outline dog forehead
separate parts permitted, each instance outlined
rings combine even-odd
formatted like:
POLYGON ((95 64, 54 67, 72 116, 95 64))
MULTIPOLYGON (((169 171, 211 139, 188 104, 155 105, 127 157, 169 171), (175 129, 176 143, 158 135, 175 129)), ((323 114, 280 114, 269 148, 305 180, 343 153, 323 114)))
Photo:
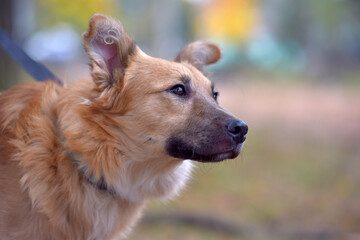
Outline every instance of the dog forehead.
POLYGON ((130 65, 126 74, 127 81, 126 82, 131 84, 142 85, 147 84, 147 87, 159 90, 170 87, 173 85, 184 83, 183 79, 188 79, 191 86, 196 89, 211 89, 211 83, 203 74, 190 64, 186 63, 182 63, 174 62, 159 58, 157 58, 142 54, 139 54, 130 65))
POLYGON ((128 76, 130 78, 135 78, 141 81, 146 80, 147 83, 151 83, 151 85, 156 86, 168 85, 177 84, 181 83, 184 78, 188 79, 190 84, 195 88, 211 88, 211 83, 203 74, 190 64, 186 63, 181 63, 165 60, 164 59, 141 55, 140 57, 130 69, 128 76))
POLYGON ((211 89, 212 88, 212 84, 210 80, 201 72, 193 66, 191 64, 184 62, 186 63, 179 63, 189 71, 189 75, 186 76, 190 78, 191 83, 194 87, 195 88, 207 88, 211 89))

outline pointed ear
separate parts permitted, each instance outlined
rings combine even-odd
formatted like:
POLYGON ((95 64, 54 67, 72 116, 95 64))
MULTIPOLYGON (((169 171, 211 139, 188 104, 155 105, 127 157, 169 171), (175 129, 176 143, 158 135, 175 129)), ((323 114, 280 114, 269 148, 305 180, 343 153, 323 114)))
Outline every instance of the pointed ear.
POLYGON ((216 45, 215 44, 203 41, 198 41, 190 44, 183 49, 182 49, 178 55, 175 59, 176 62, 187 62, 191 64, 197 68, 198 70, 202 71, 205 66, 211 64, 216 63, 221 57, 221 52, 220 48, 216 45))
POLYGON ((99 88, 106 88, 113 85, 115 83, 120 83, 124 76, 125 70, 129 63, 129 59, 136 49, 136 46, 133 40, 126 32, 120 22, 108 17, 100 14, 96 14, 91 17, 89 24, 89 29, 83 34, 85 50, 90 59, 91 73, 93 79, 99 88))

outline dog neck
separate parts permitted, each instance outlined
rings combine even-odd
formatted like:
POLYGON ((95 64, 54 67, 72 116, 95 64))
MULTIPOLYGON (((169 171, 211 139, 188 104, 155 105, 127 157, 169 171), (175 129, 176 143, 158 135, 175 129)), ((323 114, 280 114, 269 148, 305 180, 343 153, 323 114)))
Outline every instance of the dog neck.
POLYGON ((80 159, 79 154, 73 152, 69 154, 69 156, 72 161, 74 165, 79 171, 81 175, 84 179, 91 184, 96 188, 102 191, 105 191, 112 195, 116 194, 115 193, 114 189, 107 184, 103 177, 101 177, 98 179, 97 180, 93 174, 94 173, 92 173, 88 171, 88 167, 82 163, 82 161, 80 159))
POLYGON ((102 176, 96 178, 86 165, 86 162, 81 154, 76 152, 71 152, 69 157, 83 178, 85 180, 97 189, 112 195, 117 195, 124 199, 134 202, 143 201, 144 199, 159 198, 171 198, 177 195, 179 191, 183 188, 190 175, 193 165, 190 161, 185 161, 175 160, 163 166, 157 164, 156 167, 149 166, 145 168, 142 167, 143 163, 131 161, 125 161, 128 163, 123 167, 128 170, 119 175, 118 181, 109 184, 102 176), (137 174, 133 174, 133 169, 137 169, 137 174))

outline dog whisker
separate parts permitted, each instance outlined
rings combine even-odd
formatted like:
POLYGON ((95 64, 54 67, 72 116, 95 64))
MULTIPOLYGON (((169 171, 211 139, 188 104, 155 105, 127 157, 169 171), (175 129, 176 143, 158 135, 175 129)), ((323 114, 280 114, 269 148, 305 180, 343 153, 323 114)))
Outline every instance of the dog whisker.
POLYGON ((94 103, 88 99, 84 98, 85 97, 80 97, 83 101, 79 104, 84 105, 91 105, 94 103))

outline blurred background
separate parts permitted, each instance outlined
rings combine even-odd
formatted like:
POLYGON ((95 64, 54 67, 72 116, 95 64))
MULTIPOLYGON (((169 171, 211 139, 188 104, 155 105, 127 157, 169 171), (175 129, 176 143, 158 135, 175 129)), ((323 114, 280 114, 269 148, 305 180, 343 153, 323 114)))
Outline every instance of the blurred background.
MULTIPOLYGON (((210 40, 220 45, 223 51, 222 61, 207 69, 220 94, 219 100, 221 105, 234 113, 249 125, 249 132, 243 153, 236 159, 217 164, 199 164, 187 189, 174 201, 150 204, 143 220, 128 239, 177 239, 182 240, 215 239, 277 240, 290 239, 360 239, 360 1, 354 0, 111 0, 0 0, 0 23, 25 50, 30 56, 46 65, 62 80, 70 83, 89 75, 88 60, 83 52, 81 34, 86 30, 90 16, 96 12, 110 15, 120 20, 142 49, 150 55, 171 60, 183 46, 194 40, 210 40)), ((0 90, 5 90, 14 85, 26 81, 34 81, 21 68, 0 49, 0 90)))

